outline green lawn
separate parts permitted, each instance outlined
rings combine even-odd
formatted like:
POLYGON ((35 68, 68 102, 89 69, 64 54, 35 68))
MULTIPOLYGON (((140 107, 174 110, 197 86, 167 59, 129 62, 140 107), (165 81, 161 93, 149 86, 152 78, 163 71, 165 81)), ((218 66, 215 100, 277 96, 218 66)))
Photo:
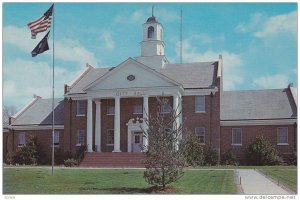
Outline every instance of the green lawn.
POLYGON ((279 179, 279 183, 282 184, 295 192, 297 192, 297 168, 286 169, 278 168, 273 168, 268 169, 261 169, 259 170, 265 174, 265 175, 270 176, 273 180, 277 182, 279 179))
MULTIPOLYGON (((143 178, 143 170, 125 170, 111 169, 107 170, 103 169, 55 169, 55 175, 51 176, 51 168, 23 168, 4 168, 3 173, 3 193, 6 194, 147 194, 151 186, 146 183, 143 178)), ((229 170, 201 170, 197 171, 187 171, 184 176, 177 182, 171 185, 178 190, 178 193, 187 194, 234 194, 236 191, 233 179, 233 171, 229 170)))

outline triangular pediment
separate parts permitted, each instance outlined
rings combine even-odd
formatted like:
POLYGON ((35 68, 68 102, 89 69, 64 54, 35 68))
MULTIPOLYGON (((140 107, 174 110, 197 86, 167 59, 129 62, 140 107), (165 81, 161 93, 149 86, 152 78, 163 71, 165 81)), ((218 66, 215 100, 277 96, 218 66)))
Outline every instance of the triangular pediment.
POLYGON ((105 89, 112 89, 133 88, 138 88, 159 87, 163 87, 178 86, 178 83, 148 67, 142 64, 131 58, 129 58, 103 76, 99 78, 84 89, 86 91, 93 91, 105 89))

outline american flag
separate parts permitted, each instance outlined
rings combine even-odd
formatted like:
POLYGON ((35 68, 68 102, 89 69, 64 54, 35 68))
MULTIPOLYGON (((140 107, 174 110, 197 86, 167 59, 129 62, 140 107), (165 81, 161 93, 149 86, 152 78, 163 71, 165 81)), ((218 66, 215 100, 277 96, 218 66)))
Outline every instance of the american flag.
POLYGON ((47 30, 51 25, 51 21, 52 17, 54 4, 52 4, 52 6, 38 19, 32 22, 28 23, 28 27, 30 28, 31 32, 31 38, 34 39, 36 38, 37 33, 43 32, 47 30))

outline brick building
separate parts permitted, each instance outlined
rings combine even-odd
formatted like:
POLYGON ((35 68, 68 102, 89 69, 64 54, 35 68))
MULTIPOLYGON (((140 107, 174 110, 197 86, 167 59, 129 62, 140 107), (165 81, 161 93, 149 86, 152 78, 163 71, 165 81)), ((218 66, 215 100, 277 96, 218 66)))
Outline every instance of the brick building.
MULTIPOLYGON (((170 64, 164 53, 163 26, 151 15, 143 26, 143 39, 141 43, 141 55, 134 58, 129 58, 115 67, 109 68, 95 68, 88 64, 83 72, 70 84, 64 86, 65 93, 63 99, 55 99, 55 146, 60 148, 64 151, 75 151, 76 147, 84 144, 88 145, 88 152, 140 152, 140 144, 147 144, 147 140, 142 137, 141 126, 145 127, 144 119, 155 113, 158 104, 156 97, 163 96, 168 99, 167 103, 174 108, 182 108, 182 113, 178 119, 178 123, 184 122, 184 126, 197 135, 200 143, 215 148, 220 155, 231 148, 241 160, 245 159, 243 150, 259 135, 265 136, 279 151, 284 156, 291 155, 297 149, 297 106, 293 88, 289 86, 285 89, 246 91, 223 91, 222 56, 216 61, 206 62, 175 64, 170 64)), ((36 135, 50 154, 52 137, 51 133, 52 115, 51 99, 46 99, 36 96, 32 101, 10 119, 9 131, 4 133, 4 153, 11 152, 17 148, 26 144, 26 139, 31 135, 36 135)), ((162 112, 169 113, 168 106, 163 106, 162 112)))

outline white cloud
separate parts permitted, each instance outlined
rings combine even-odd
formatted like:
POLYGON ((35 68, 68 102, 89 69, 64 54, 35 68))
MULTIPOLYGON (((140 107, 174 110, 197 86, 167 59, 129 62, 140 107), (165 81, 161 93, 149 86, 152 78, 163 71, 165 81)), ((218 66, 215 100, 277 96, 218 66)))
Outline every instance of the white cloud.
POLYGON ((258 86, 265 89, 284 88, 289 84, 289 78, 287 75, 281 74, 277 74, 273 75, 268 75, 259 77, 254 79, 251 85, 258 86))
POLYGON ((119 14, 115 15, 114 19, 114 23, 125 24, 139 24, 143 22, 147 19, 147 16, 145 14, 145 10, 137 10, 133 12, 124 12, 121 14, 119 14))
POLYGON ((110 49, 114 49, 115 45, 114 39, 113 38, 110 32, 108 31, 104 31, 102 32, 100 37, 102 41, 103 41, 106 48, 110 49))
MULTIPOLYGON (((63 39, 55 41, 55 58, 65 61, 70 61, 80 63, 78 64, 83 65, 88 62, 89 63, 96 66, 99 64, 94 54, 81 45, 78 41, 70 39, 63 39)), ((3 43, 9 44, 14 46, 20 49, 20 50, 29 54, 41 39, 43 38, 44 34, 38 34, 37 39, 30 39, 30 31, 28 28, 24 27, 11 26, 7 26, 3 28, 3 43)), ((52 39, 50 34, 49 45, 52 49, 52 39)), ((48 51, 43 54, 51 56, 53 52, 48 51)))
POLYGON ((255 34, 256 37, 262 38, 275 36, 280 33, 282 32, 289 33, 296 35, 297 31, 297 13, 295 12, 291 12, 291 13, 279 15, 271 17, 264 22, 261 30, 258 30, 255 34))
POLYGON ((38 34, 37 38, 35 40, 31 39, 31 34, 29 29, 27 28, 22 27, 22 28, 14 26, 7 26, 3 28, 3 43, 5 43, 10 44, 16 46, 21 50, 25 52, 31 52, 31 51, 35 46, 42 38, 41 34, 38 34))
MULTIPOLYGON (((35 62, 27 60, 21 59, 15 59, 17 60, 10 61, 3 64, 3 95, 4 101, 8 105, 15 105, 19 109, 26 104, 28 100, 32 98, 33 94, 41 96, 44 98, 52 98, 52 66, 45 62, 35 62)), ((64 88, 63 85, 71 81, 75 77, 73 76, 79 72, 75 70, 71 72, 60 66, 55 66, 55 97, 62 97, 64 88)))
POLYGON ((55 42, 55 57, 62 60, 66 61, 70 61, 79 63, 82 66, 86 64, 84 63, 88 63, 94 66, 98 66, 98 58, 97 60, 94 54, 94 53, 88 50, 79 43, 78 41, 70 39, 63 39, 65 40, 60 40, 55 42))
MULTIPOLYGON (((234 53, 226 51, 222 51, 218 52, 218 51, 209 50, 205 52, 200 52, 194 44, 197 43, 200 38, 207 38, 207 42, 214 41, 214 40, 211 36, 203 34, 204 35, 200 34, 196 36, 194 35, 184 40, 183 45, 183 62, 186 63, 194 62, 198 62, 217 61, 220 54, 222 54, 223 60, 223 76, 224 90, 232 90, 236 89, 238 85, 243 83, 244 79, 242 77, 243 69, 242 67, 243 63, 241 55, 234 53), (202 36, 205 35, 205 37, 202 36)), ((176 53, 179 57, 179 43, 177 43, 177 49, 176 53)))
POLYGON ((143 10, 138 10, 134 12, 133 12, 130 17, 131 21, 134 23, 138 22, 142 19, 144 19, 144 15, 145 17, 144 12, 143 10))
POLYGON ((166 23, 171 22, 178 22, 179 24, 180 16, 180 11, 176 12, 173 11, 169 9, 161 8, 160 7, 154 10, 154 15, 157 19, 159 21, 168 22, 166 23))
POLYGON ((295 35, 296 35, 297 31, 297 15, 296 11, 295 11, 288 13, 279 15, 271 16, 267 16, 261 13, 256 13, 252 15, 248 23, 241 23, 234 28, 238 32, 253 32, 254 36, 258 37, 259 38, 265 38, 274 37, 281 33, 289 33, 295 35))
POLYGON ((250 18, 250 21, 247 23, 242 23, 235 27, 235 30, 238 32, 248 32, 256 29, 260 26, 261 22, 265 19, 264 18, 263 14, 259 13, 257 13, 253 14, 250 18))
MULTIPOLYGON (((146 22, 147 19, 152 15, 150 9, 140 9, 133 12, 128 12, 120 14, 115 15, 114 20, 115 23, 126 24, 138 24, 146 22)), ((174 22, 179 22, 180 18, 180 12, 177 13, 171 10, 162 8, 155 8, 154 11, 154 15, 159 22, 163 22, 167 23, 174 22)))

